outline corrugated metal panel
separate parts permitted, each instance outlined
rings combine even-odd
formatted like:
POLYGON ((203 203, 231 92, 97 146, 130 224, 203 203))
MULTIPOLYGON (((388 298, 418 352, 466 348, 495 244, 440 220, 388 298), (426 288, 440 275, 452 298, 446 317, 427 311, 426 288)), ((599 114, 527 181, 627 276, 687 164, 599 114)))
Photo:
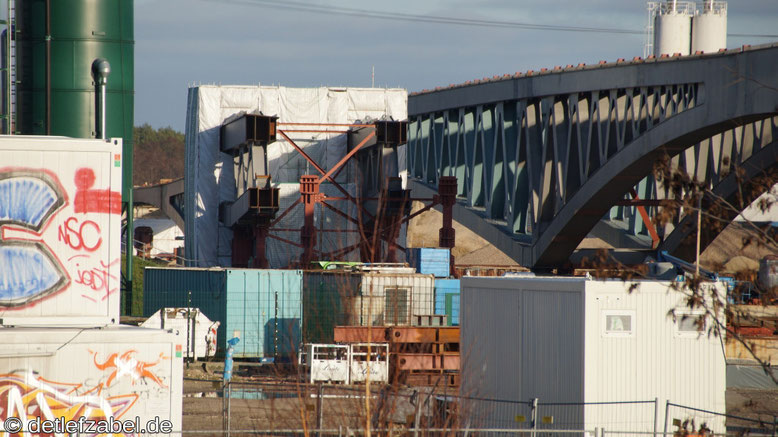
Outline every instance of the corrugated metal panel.
MULTIPOLYGON (((113 326, 105 328, 83 329, 59 328, 7 328, 2 330, 3 349, 0 353, 0 392, 4 392, 9 400, 17 399, 19 403, 9 402, 9 409, 21 408, 33 415, 43 410, 59 411, 72 407, 81 411, 92 410, 91 420, 104 420, 102 407, 109 409, 115 419, 133 419, 139 417, 141 425, 156 418, 172 421, 174 431, 182 428, 182 366, 181 347, 185 336, 160 330, 123 326, 113 326), (142 367, 144 371, 128 371, 120 366, 132 360, 136 362, 134 369, 142 367), (77 387, 81 396, 70 396, 77 387), (28 394, 38 392, 37 396, 28 394)), ((17 414, 5 408, 0 414, 0 421, 17 414)))
POLYGON ((297 350, 301 335, 302 303, 302 272, 298 270, 215 269, 147 268, 144 277, 144 313, 149 315, 161 308, 190 306, 199 308, 209 319, 221 322, 218 332, 217 344, 219 348, 226 349, 226 341, 239 331, 241 340, 235 348, 235 357, 271 357, 290 358, 297 350))
POLYGON ((227 271, 227 311, 226 334, 230 336, 237 330, 241 332, 241 341, 235 348, 234 357, 272 357, 283 359, 291 358, 298 351, 301 338, 302 318, 302 272, 298 270, 266 270, 236 269, 227 271))
MULTIPOLYGON (((667 401, 691 407, 721 412, 725 412, 726 366, 720 338, 694 333, 679 333, 676 322, 667 314, 673 309, 680 314, 685 312, 686 304, 684 295, 672 289, 672 282, 648 281, 637 281, 638 287, 633 293, 626 293, 625 288, 630 286, 620 281, 587 281, 586 367, 587 381, 585 398, 589 402, 609 400, 649 400, 658 397, 661 406, 667 401), (634 312, 633 335, 626 337, 611 336, 605 333, 605 316, 622 312, 634 312), (627 393, 631 399, 622 399, 627 393)), ((645 406, 635 405, 632 411, 621 410, 622 417, 632 417, 631 426, 624 430, 653 431, 653 420, 645 419, 645 406), (644 417, 640 420, 636 419, 642 411, 644 417)), ((605 426, 614 419, 611 411, 587 411, 587 422, 601 423, 605 426)), ((715 432, 725 432, 723 419, 703 418, 715 432)), ((664 409, 660 408, 658 422, 661 431, 664 421, 664 409)), ((684 415, 695 416, 693 411, 683 411, 684 415)))
POLYGON ((448 315, 448 322, 449 326, 455 326, 459 325, 460 280, 456 279, 439 279, 435 278, 435 314, 444 314, 448 315))
POLYGON ((0 224, 3 228, 3 241, 0 245, 0 311, 3 324, 19 326, 42 325, 73 325, 86 326, 118 324, 120 307, 121 175, 121 140, 95 140, 14 136, 4 136, 0 141, 0 224))
POLYGON ((413 316, 434 314, 434 279, 433 275, 409 274, 379 274, 369 273, 362 276, 361 295, 355 302, 355 312, 359 318, 359 325, 408 325, 412 323, 413 316))
POLYGON ((408 248, 408 263, 415 268, 418 273, 425 274, 431 274, 437 277, 446 277, 450 276, 450 249, 446 248, 408 248))
POLYGON ((335 326, 349 326, 358 324, 358 317, 353 313, 355 297, 359 294, 362 275, 348 271, 305 271, 303 275, 303 335, 305 343, 334 343, 333 335, 335 326))
MULTIPOLYGON (((462 344, 464 393, 477 392, 479 396, 520 401, 536 397, 542 402, 590 402, 651 401, 658 397, 661 406, 667 401, 697 408, 724 412, 725 362, 719 338, 680 333, 675 322, 667 317, 668 311, 686 306, 682 295, 671 290, 668 282, 640 281, 638 291, 629 293, 630 282, 556 278, 510 279, 462 278, 462 344)), ((554 413, 564 418, 564 422, 555 421, 554 427, 593 429, 599 427, 629 431, 654 431, 654 403, 640 404, 569 406, 554 413)), ((724 432, 722 419, 698 416, 697 423, 705 422, 717 432, 724 432)), ((661 431, 664 419, 662 407, 657 420, 661 431)), ((497 418, 489 415, 490 425, 498 425, 497 418)), ((695 416, 689 409, 676 413, 695 416)), ((679 417, 671 409, 671 419, 679 417)))

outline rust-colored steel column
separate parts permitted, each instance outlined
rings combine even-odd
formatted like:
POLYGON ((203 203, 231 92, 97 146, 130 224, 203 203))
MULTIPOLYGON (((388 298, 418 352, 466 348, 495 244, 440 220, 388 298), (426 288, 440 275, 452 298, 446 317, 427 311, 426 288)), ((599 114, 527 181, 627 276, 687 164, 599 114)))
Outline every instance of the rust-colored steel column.
POLYGON ((438 190, 439 198, 443 211, 443 223, 439 233, 439 246, 449 248, 455 247, 455 230, 453 227, 453 206, 456 202, 457 182, 456 177, 450 176, 442 176, 439 180, 439 185, 438 190))
POLYGON ((301 199, 304 206, 304 224, 301 230, 301 244, 303 248, 303 253, 301 259, 301 264, 303 268, 307 268, 313 259, 316 240, 316 231, 314 221, 315 205, 320 199, 320 185, 318 177, 311 175, 302 175, 300 181, 300 189, 301 199))
POLYGON ((266 241, 269 234, 269 229, 266 224, 264 225, 257 225, 254 229, 255 253, 253 267, 265 269, 269 268, 269 262, 266 256, 266 241))
MULTIPOLYGON (((443 223, 439 233, 439 246, 453 249, 455 247, 455 230, 453 227, 453 207, 456 202, 457 185, 457 181, 456 177, 450 176, 442 176, 439 180, 438 195, 443 211, 443 223)), ((449 267, 449 274, 454 276, 455 272, 455 260, 452 250, 450 254, 449 267)))

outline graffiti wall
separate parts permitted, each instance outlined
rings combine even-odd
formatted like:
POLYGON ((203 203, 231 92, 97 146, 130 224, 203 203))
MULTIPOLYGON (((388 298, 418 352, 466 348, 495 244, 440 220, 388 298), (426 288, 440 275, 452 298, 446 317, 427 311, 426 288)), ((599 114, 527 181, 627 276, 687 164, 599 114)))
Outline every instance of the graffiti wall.
POLYGON ((0 318, 24 321, 12 324, 63 324, 118 323, 120 283, 121 169, 122 158, 120 140, 112 141, 33 137, 0 137, 0 318), (63 318, 55 321, 51 317, 63 318))
MULTIPOLYGON (((82 417, 94 421, 137 421, 142 428, 148 422, 168 420, 177 431, 181 428, 182 357, 177 335, 163 331, 129 327, 98 329, 80 332, 75 329, 34 330, 27 328, 12 328, 6 351, 0 360, 0 423, 10 423, 5 420, 14 417, 27 424, 37 419, 76 421, 82 417)), ((30 432, 9 433, 0 431, 0 436, 34 434, 30 432)), ((120 432, 116 435, 139 435, 139 432, 120 432)), ((102 433, 85 431, 88 436, 102 433)))

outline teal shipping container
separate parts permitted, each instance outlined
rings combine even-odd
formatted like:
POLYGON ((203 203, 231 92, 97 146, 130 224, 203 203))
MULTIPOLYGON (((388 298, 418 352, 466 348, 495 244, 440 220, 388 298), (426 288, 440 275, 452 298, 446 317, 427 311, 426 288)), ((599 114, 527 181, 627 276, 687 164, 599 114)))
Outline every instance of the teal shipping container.
POLYGON ((236 334, 241 338, 234 351, 235 358, 273 358, 279 361, 294 360, 300 344, 302 324, 302 271, 295 270, 163 268, 146 268, 144 274, 144 316, 149 317, 162 307, 197 307, 211 320, 221 322, 217 335, 217 348, 226 351, 226 342, 236 334))
POLYGON ((459 315, 460 279, 435 279, 435 314, 447 315, 447 324, 450 326, 459 326, 459 315))

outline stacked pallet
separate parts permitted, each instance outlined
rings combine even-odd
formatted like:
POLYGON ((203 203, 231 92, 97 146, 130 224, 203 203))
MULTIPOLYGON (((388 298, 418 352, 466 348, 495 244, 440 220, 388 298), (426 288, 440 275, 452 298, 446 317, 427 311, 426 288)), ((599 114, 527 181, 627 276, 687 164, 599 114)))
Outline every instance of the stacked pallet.
POLYGON ((418 386, 459 386, 460 361, 459 340, 460 331, 458 327, 445 327, 439 326, 419 327, 398 326, 386 327, 340 326, 334 329, 335 343, 371 343, 388 342, 390 354, 390 382, 418 386))

